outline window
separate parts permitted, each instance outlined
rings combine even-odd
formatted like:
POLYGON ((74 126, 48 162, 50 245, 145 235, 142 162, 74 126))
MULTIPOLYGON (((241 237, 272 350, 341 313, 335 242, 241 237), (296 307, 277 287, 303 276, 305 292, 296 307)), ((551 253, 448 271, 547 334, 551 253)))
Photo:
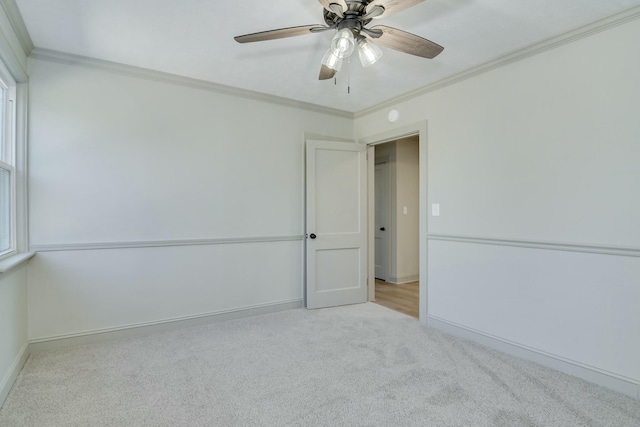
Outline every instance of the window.
POLYGON ((15 145, 15 102, 16 84, 5 67, 0 65, 0 257, 10 255, 16 251, 16 222, 15 218, 16 208, 15 145))

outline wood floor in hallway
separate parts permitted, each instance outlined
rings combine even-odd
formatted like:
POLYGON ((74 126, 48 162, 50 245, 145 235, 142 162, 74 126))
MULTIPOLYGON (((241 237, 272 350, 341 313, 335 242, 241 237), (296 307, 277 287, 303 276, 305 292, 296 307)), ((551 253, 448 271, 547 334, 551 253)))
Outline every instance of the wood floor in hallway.
POLYGON ((376 279, 375 288, 375 302, 386 307, 406 314, 419 319, 419 282, 414 282, 403 284, 391 284, 381 280, 376 279))

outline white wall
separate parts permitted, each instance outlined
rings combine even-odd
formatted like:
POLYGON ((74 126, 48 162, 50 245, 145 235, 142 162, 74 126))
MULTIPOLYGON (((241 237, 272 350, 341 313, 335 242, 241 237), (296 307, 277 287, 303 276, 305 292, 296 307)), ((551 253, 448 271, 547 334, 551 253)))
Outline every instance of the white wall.
POLYGON ((49 250, 40 252, 29 266, 30 339, 37 340, 244 308, 302 300, 303 279, 304 137, 305 132, 352 139, 352 119, 198 88, 141 78, 91 67, 30 59, 30 235, 32 247, 49 250), (132 248, 138 242, 190 241, 202 239, 229 239, 248 243, 132 248), (73 250, 104 243, 120 249, 73 250))
POLYGON ((26 267, 22 266, 6 273, 0 274, 0 407, 4 401, 27 355, 27 282, 26 267))
POLYGON ((640 379, 640 288, 640 197, 640 119, 640 57, 637 53, 637 42, 640 38, 639 19, 609 29, 476 76, 358 117, 355 126, 358 139, 387 133, 415 122, 428 122, 428 171, 427 186, 429 203, 441 204, 441 217, 428 217, 428 313, 434 318, 638 384, 640 379), (579 252, 599 245, 623 251, 627 256, 579 252), (401 121, 391 125, 385 118, 391 107, 401 111, 401 121), (497 245, 490 239, 502 239, 528 247, 497 245), (535 248, 539 241, 553 244, 535 248))

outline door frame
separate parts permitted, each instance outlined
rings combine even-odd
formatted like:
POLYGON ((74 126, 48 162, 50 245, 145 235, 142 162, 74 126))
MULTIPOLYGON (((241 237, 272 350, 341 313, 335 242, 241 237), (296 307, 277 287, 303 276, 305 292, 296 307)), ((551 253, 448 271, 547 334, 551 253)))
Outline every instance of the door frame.
POLYGON ((428 194, 427 176, 428 168, 428 156, 427 121, 418 122, 399 127, 380 133, 358 139, 358 143, 367 144, 368 162, 368 229, 369 239, 368 258, 368 282, 369 300, 373 302, 375 293, 375 253, 374 249, 375 235, 374 212, 375 212, 374 195, 375 145, 381 144, 412 136, 418 136, 419 150, 419 255, 419 321, 423 324, 427 324, 428 305, 428 264, 427 260, 428 194))

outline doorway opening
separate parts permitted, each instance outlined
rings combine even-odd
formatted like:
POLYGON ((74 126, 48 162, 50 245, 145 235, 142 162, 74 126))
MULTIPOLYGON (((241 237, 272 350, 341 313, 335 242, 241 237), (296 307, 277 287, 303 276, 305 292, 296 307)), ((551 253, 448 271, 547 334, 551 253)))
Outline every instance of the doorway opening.
POLYGON ((419 193, 420 174, 419 155, 419 135, 407 137, 374 145, 374 249, 375 279, 374 300, 379 304, 419 319, 419 230, 420 226, 419 193))

